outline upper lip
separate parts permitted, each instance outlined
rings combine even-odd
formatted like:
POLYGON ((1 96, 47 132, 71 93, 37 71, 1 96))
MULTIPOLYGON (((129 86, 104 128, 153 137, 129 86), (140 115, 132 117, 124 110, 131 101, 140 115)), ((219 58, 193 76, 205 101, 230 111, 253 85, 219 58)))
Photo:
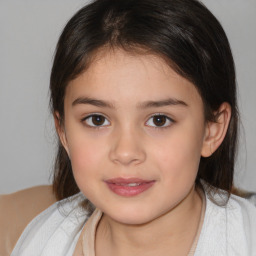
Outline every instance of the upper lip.
POLYGON ((140 183, 147 183, 155 181, 153 180, 146 180, 138 178, 121 178, 117 177, 119 178, 108 179, 104 181, 107 183, 112 184, 121 184, 119 185, 125 184, 138 183, 142 184, 140 183))

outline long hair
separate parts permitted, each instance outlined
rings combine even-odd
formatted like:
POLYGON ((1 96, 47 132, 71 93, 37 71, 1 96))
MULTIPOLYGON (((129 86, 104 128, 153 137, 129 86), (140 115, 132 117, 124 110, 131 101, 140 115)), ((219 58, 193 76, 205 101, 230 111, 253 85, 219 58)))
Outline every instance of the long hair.
MULTIPOLYGON (((215 113, 223 102, 228 102, 232 110, 231 119, 226 136, 222 144, 210 157, 201 159, 196 180, 198 186, 202 179, 214 188, 225 190, 230 194, 233 181, 234 167, 237 144, 238 114, 236 92, 236 83, 234 63, 228 40, 222 27, 218 21, 213 15, 203 4, 196 0, 128 0, 124 1, 116 0, 96 0, 78 11, 67 24, 62 33, 58 42, 51 74, 50 85, 51 97, 50 101, 52 113, 58 113, 61 123, 64 118, 64 104, 65 90, 69 83, 88 68, 98 50, 104 47, 119 48, 129 52, 139 52, 144 49, 165 59, 170 66, 180 75, 193 83, 201 96, 204 104, 205 121, 216 121, 215 113)), ((72 173, 72 167, 68 156, 60 142, 59 142, 55 165, 53 185, 55 193, 58 199, 62 199, 74 194, 79 191, 72 173)))

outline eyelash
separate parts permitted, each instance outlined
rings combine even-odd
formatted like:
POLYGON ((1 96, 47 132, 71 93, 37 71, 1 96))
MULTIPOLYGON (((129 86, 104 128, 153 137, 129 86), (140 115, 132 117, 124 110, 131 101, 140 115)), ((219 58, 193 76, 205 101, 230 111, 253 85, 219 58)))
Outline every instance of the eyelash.
MULTIPOLYGON (((161 113, 156 113, 158 114, 151 115, 147 120, 145 124, 146 124, 146 126, 156 129, 165 129, 170 127, 172 123, 175 123, 175 121, 171 118, 166 115, 161 113), (165 124, 163 126, 159 126, 147 125, 148 122, 155 117, 164 117, 165 119, 165 124), (167 125, 166 126, 166 122, 171 122, 167 125)), ((108 120, 104 115, 97 113, 93 113, 81 119, 82 124, 83 123, 85 123, 86 126, 93 129, 99 129, 104 127, 109 126, 110 122, 108 120), (94 117, 97 117, 104 118, 104 124, 106 120, 107 120, 109 124, 107 125, 91 125, 86 123, 87 120, 94 117)))
POLYGON ((148 119, 146 123, 149 122, 150 119, 156 117, 163 117, 167 120, 164 121, 168 122, 166 121, 171 122, 167 125, 164 124, 164 126, 148 126, 153 128, 156 129, 166 129, 170 127, 174 122, 175 124, 175 121, 173 119, 166 115, 162 113, 156 113, 158 114, 151 115, 149 119, 148 119))
MULTIPOLYGON (((104 118, 104 123, 107 119, 108 120, 104 115, 98 113, 94 113, 92 114, 91 114, 81 119, 82 124, 83 123, 85 123, 86 126, 93 129, 99 129, 106 126, 108 125, 101 126, 103 125, 90 125, 86 123, 87 120, 94 117, 99 117, 104 118)), ((110 123, 109 120, 108 122, 110 123)))

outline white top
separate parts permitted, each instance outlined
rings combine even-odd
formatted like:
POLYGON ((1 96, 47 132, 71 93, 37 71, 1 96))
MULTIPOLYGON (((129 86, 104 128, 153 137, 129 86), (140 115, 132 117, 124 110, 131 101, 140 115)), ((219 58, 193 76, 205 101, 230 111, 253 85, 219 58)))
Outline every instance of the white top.
MULTIPOLYGON (((195 252, 194 256, 232 256, 236 255, 247 256, 256 256, 256 207, 244 199, 232 195, 226 206, 222 207, 217 205, 210 200, 206 193, 206 207, 204 220, 200 235, 195 252)), ((72 256, 82 229, 88 218, 88 215, 79 204, 85 199, 83 195, 80 193, 53 205, 39 215, 28 225, 18 241, 11 255, 12 256, 72 256)), ((102 214, 96 211, 90 219, 89 223, 95 223, 91 226, 96 229, 96 224, 102 214)), ((215 199, 219 201, 220 197, 216 195, 215 199)), ((92 256, 87 254, 86 256, 92 256)))
MULTIPOLYGON (((87 221, 83 229, 82 240, 82 247, 83 255, 86 256, 96 256, 95 249, 95 244, 96 230, 99 223, 103 214, 102 213, 99 209, 95 209, 95 210, 92 215, 87 221)), ((199 189, 200 196, 202 200, 202 206, 199 223, 197 232, 194 238, 194 240, 189 252, 187 256, 194 256, 195 251, 202 227, 203 223, 206 205, 206 201, 204 192, 200 190, 199 189)))

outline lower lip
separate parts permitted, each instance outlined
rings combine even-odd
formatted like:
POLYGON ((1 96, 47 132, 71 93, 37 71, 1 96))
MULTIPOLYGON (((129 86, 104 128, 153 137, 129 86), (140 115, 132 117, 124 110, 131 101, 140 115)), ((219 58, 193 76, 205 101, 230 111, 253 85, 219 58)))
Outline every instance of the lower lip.
POLYGON ((128 186, 120 185, 113 183, 106 183, 110 190, 116 194, 120 196, 129 197, 135 196, 140 194, 147 190, 151 187, 152 187, 155 182, 156 181, 153 181, 149 182, 143 183, 137 186, 128 186))

